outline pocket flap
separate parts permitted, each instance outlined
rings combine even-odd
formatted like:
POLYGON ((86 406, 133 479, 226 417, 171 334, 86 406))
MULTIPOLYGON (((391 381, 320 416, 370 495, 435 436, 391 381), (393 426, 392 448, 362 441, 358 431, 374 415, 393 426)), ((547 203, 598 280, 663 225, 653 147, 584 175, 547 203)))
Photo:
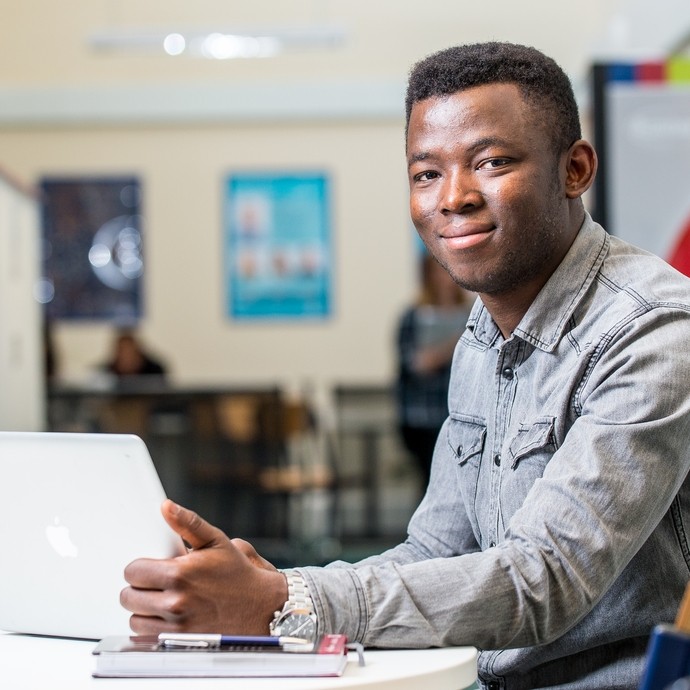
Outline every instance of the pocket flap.
POLYGON ((486 435, 486 425, 483 421, 476 418, 451 416, 448 428, 447 440, 452 452, 460 465, 467 463, 470 458, 481 455, 483 448, 486 435))
POLYGON ((510 444, 509 449, 509 455, 512 467, 515 468, 522 458, 535 450, 554 445, 554 431, 555 417, 544 417, 537 420, 530 424, 525 423, 521 424, 517 434, 510 444))

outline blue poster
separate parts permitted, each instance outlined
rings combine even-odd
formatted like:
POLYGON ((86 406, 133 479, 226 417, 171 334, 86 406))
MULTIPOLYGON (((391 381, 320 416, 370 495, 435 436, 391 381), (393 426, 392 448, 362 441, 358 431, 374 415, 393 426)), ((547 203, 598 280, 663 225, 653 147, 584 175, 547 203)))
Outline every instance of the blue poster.
POLYGON ((328 178, 323 174, 288 174, 245 173, 232 175, 227 179, 225 218, 226 305, 229 316, 236 319, 298 318, 323 318, 330 314, 331 260, 329 194, 328 178))

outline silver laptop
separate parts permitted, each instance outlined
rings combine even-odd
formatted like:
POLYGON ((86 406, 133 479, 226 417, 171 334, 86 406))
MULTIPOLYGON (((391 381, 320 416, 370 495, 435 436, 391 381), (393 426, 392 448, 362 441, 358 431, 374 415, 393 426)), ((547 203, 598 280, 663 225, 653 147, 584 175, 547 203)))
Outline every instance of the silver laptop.
POLYGON ((99 639, 112 634, 131 634, 128 623, 129 613, 119 605, 119 593, 126 584, 122 573, 126 565, 137 557, 163 558, 183 552, 182 542, 167 525, 159 513, 165 494, 145 444, 140 438, 130 435, 59 433, 0 432, 0 543, 3 551, 0 593, 0 629, 15 632, 90 639, 99 639))

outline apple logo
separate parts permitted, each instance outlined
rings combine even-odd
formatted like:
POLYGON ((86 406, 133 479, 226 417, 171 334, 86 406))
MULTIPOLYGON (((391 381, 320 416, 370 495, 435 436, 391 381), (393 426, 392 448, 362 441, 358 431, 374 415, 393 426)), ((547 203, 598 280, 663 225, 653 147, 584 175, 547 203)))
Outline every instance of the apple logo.
POLYGON ((70 536, 69 529, 66 525, 61 524, 59 518, 55 516, 54 524, 46 526, 45 531, 48 541, 57 554, 64 558, 76 558, 78 554, 77 546, 73 542, 70 536))

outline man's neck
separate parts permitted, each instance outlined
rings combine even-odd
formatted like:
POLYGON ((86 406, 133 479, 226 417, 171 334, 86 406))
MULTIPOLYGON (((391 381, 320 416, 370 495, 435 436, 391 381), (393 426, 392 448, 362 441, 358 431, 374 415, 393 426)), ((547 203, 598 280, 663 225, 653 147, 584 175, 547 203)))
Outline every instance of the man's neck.
POLYGON ((481 299, 505 339, 510 338, 513 332, 527 311, 537 293, 531 295, 526 295, 523 300, 506 300, 504 296, 498 296, 481 294, 481 299))
POLYGON ((534 300, 556 270, 568 252, 579 232, 585 217, 584 207, 580 207, 579 213, 575 215, 570 230, 566 236, 560 256, 554 257, 553 269, 546 278, 536 281, 526 282, 504 293, 496 294, 481 294, 481 299, 503 336, 508 339, 524 316, 534 300))

